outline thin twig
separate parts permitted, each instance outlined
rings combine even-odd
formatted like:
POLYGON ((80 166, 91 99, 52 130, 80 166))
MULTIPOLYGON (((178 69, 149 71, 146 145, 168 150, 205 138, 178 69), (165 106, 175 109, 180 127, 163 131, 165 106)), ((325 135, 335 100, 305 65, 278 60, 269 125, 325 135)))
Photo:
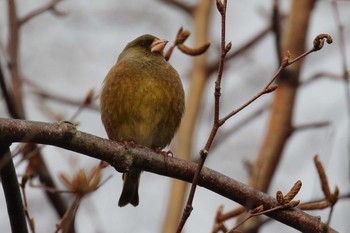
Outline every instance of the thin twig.
POLYGON ((225 60, 226 55, 231 48, 232 45, 230 41, 227 45, 225 39, 226 13, 227 1, 225 0, 223 4, 220 0, 216 1, 217 8, 221 15, 221 53, 218 74, 215 84, 215 90, 214 94, 215 98, 214 113, 214 120, 212 129, 205 146, 200 152, 200 158, 192 183, 188 199, 180 222, 178 226, 177 233, 181 232, 185 224, 193 209, 192 204, 202 168, 218 130, 226 121, 249 105, 261 96, 265 94, 270 93, 277 89, 277 84, 273 84, 283 69, 288 66, 293 64, 311 53, 322 49, 325 39, 328 43, 332 43, 332 39, 330 35, 326 34, 321 34, 316 37, 313 42, 313 48, 290 61, 290 54, 288 50, 282 60, 280 67, 272 78, 264 88, 257 94, 236 110, 234 110, 224 117, 220 119, 220 106, 221 86, 221 82, 225 60))
POLYGON ((7 111, 8 110, 10 115, 13 116, 17 115, 16 114, 16 110, 14 102, 12 97, 6 84, 5 77, 5 76, 2 69, 2 64, 0 64, 0 85, 1 91, 7 107, 7 111))
POLYGON ((300 60, 308 55, 321 49, 322 49, 325 39, 328 44, 332 43, 332 38, 330 35, 326 34, 320 34, 315 38, 313 43, 314 47, 308 51, 291 60, 289 60, 290 55, 288 50, 287 52, 282 60, 280 66, 269 82, 268 82, 262 90, 245 103, 240 107, 238 109, 234 110, 228 114, 219 121, 220 126, 224 124, 227 120, 245 108, 257 99, 263 95, 269 93, 277 88, 277 86, 274 87, 273 84, 274 82, 280 74, 283 69, 291 65, 300 60))
POLYGON ((194 10, 194 7, 177 0, 160 0, 160 1, 165 3, 170 4, 182 10, 184 11, 182 12, 188 13, 186 14, 192 15, 194 10))
POLYGON ((237 109, 232 111, 224 117, 220 119, 220 125, 222 125, 230 118, 235 115, 242 110, 248 106, 256 100, 263 95, 271 92, 269 88, 271 84, 275 81, 281 72, 287 65, 289 63, 285 63, 284 65, 283 61, 280 66, 274 75, 264 88, 258 93, 245 103, 237 109))
POLYGON ((13 98, 14 108, 15 108, 14 115, 11 117, 24 119, 25 115, 23 106, 22 89, 22 82, 20 76, 20 72, 18 66, 18 61, 19 39, 19 26, 17 18, 17 11, 16 4, 14 0, 8 0, 8 11, 9 37, 7 45, 8 53, 8 59, 7 63, 12 82, 12 93, 9 95, 13 98))
POLYGON ((194 175, 189 195, 182 217, 177 229, 176 233, 181 233, 184 226, 187 220, 190 215, 193 208, 192 204, 197 186, 199 181, 200 174, 207 156, 209 150, 219 127, 219 116, 220 104, 219 106, 221 91, 221 81, 224 67, 225 57, 227 53, 231 47, 231 43, 226 45, 225 38, 225 34, 226 30, 225 28, 227 0, 224 0, 224 4, 220 0, 216 0, 217 8, 221 15, 221 28, 222 26, 221 35, 221 57, 219 66, 217 79, 215 83, 215 93, 214 120, 213 127, 206 144, 204 148, 200 152, 200 160, 197 167, 195 175, 194 175))
MULTIPOLYGON (((245 52, 249 49, 258 44, 257 42, 263 41, 261 40, 266 37, 272 29, 272 25, 268 25, 266 28, 259 32, 254 36, 246 42, 241 46, 235 50, 228 53, 225 59, 226 62, 235 58, 245 52)), ((208 74, 212 74, 212 73, 217 71, 217 67, 219 66, 220 60, 219 58, 218 61, 215 61, 208 64, 207 65, 206 67, 208 74)))
POLYGON ((56 13, 54 14, 61 16, 65 15, 65 13, 64 12, 60 12, 55 9, 55 7, 58 3, 62 1, 63 0, 52 0, 52 1, 41 7, 35 10, 34 10, 21 18, 21 19, 18 20, 18 22, 20 26, 26 23, 30 20, 43 13, 51 10, 52 11, 56 13))
MULTIPOLYGON (((75 106, 79 106, 80 107, 85 100, 81 100, 77 99, 77 100, 70 98, 66 96, 55 94, 56 93, 46 91, 46 90, 35 83, 31 80, 24 78, 23 83, 31 87, 32 89, 33 94, 34 94, 43 99, 47 99, 58 102, 75 106)), ((91 103, 84 106, 84 107, 92 110, 99 111, 99 107, 95 104, 91 103)), ((94 99, 98 99, 98 98, 97 94, 94 98, 94 99)))
POLYGON ((270 108, 271 104, 272 103, 268 102, 260 106, 251 113, 235 124, 235 125, 228 129, 224 131, 224 129, 219 132, 216 138, 211 147, 211 152, 217 148, 221 145, 227 140, 234 134, 246 126, 254 120, 256 119, 264 113, 270 108))
POLYGON ((305 130, 311 129, 322 128, 330 126, 331 123, 329 121, 326 121, 322 122, 318 122, 302 124, 298 125, 293 127, 293 131, 297 131, 299 132, 305 130))
MULTIPOLYGON (((272 213, 270 212, 275 212, 281 210, 293 208, 299 204, 299 201, 294 201, 296 202, 291 202, 287 204, 275 206, 275 207, 265 210, 259 211, 255 213, 250 213, 247 217, 234 227, 226 233, 234 233, 236 229, 240 226, 245 222, 252 218, 253 217, 259 216, 265 214, 272 213)), ((260 208, 261 208, 261 206, 257 207, 260 208)))
POLYGON ((303 82, 302 81, 299 85, 303 86, 301 87, 308 85, 321 78, 326 78, 332 80, 338 81, 342 81, 343 79, 340 75, 326 71, 321 71, 323 72, 318 72, 314 74, 309 78, 303 82))
POLYGON ((23 202, 25 214, 26 218, 27 218, 28 224, 32 233, 35 233, 35 225, 34 218, 31 217, 29 211, 27 198, 26 193, 25 187, 27 179, 23 178, 25 179, 22 179, 22 184, 21 182, 20 187, 22 192, 23 198, 23 202))
POLYGON ((278 60, 279 61, 283 60, 282 59, 281 54, 281 28, 280 23, 281 25, 280 5, 280 1, 279 0, 275 0, 273 1, 272 20, 272 26, 274 34, 275 43, 274 43, 276 47, 276 52, 278 60))

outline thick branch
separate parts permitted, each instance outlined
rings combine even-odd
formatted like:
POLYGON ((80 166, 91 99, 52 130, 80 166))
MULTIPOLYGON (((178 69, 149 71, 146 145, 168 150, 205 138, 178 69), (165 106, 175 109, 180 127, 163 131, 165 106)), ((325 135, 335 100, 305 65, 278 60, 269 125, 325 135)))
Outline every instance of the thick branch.
MULTIPOLYGON (((28 142, 53 145, 90 156, 94 158, 103 160, 110 163, 114 168, 120 172, 124 172, 132 167, 139 168, 146 171, 190 182, 192 181, 197 165, 196 163, 189 162, 172 157, 164 157, 147 148, 136 146, 127 150, 123 144, 95 136, 76 130, 74 125, 66 122, 58 123, 46 123, 20 120, 6 119, 0 118, 0 141, 7 142, 28 142)), ((199 185, 241 204, 249 208, 263 204, 266 210, 277 206, 275 199, 264 193, 258 191, 230 178, 203 166, 199 182, 199 185)), ((316 217, 311 216, 297 209, 267 213, 268 216, 303 232, 322 232, 324 228, 324 224, 316 217)), ((328 232, 337 232, 330 228, 328 232)))
POLYGON ((15 168, 11 156, 9 148, 9 144, 4 143, 1 140, 0 151, 0 155, 1 167, 0 171, 1 181, 6 201, 7 209, 11 226, 12 232, 21 233, 28 233, 27 225, 26 223, 23 204, 22 203, 22 199, 18 183, 15 168))
MULTIPOLYGON (((16 1, 12 0, 8 0, 8 20, 9 26, 8 53, 9 57, 8 62, 8 67, 12 82, 12 90, 7 89, 9 98, 11 96, 11 101, 7 99, 7 104, 9 112, 13 118, 18 118, 25 119, 25 111, 23 103, 22 86, 22 79, 20 74, 19 63, 18 65, 19 60, 20 30, 20 22, 17 15, 16 1)), ((39 163, 34 167, 41 168, 37 170, 41 181, 45 180, 46 185, 53 184, 52 178, 48 173, 44 174, 42 172, 46 166, 43 160, 42 160, 40 151, 36 149, 36 155, 30 161, 31 164, 35 160, 39 163)), ((46 193, 55 207, 60 206, 62 207, 57 210, 60 215, 64 211, 64 206, 58 203, 64 203, 59 195, 60 194, 46 192, 46 193), (60 199, 62 201, 55 202, 60 199)), ((4 84, 1 83, 2 89, 6 88, 4 80, 4 84)), ((33 146, 34 151, 35 146, 33 146)))

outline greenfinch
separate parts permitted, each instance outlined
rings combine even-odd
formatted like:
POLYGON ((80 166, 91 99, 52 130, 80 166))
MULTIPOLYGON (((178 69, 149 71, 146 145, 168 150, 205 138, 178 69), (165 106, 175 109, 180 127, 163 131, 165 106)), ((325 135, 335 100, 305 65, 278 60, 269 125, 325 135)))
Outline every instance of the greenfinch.
MULTIPOLYGON (((139 37, 127 44, 127 45, 119 56, 117 62, 109 71, 104 81, 100 97, 101 114, 101 118, 109 138, 116 141, 131 142, 145 146, 159 152, 170 143, 180 123, 184 110, 184 91, 181 81, 177 72, 165 59, 163 55, 163 51, 167 41, 158 39, 154 36, 146 34, 139 37)), ((139 205, 139 200, 138 189, 141 171, 142 170, 131 167, 129 171, 123 174, 124 186, 118 204, 121 207, 130 203, 134 206, 139 205)))

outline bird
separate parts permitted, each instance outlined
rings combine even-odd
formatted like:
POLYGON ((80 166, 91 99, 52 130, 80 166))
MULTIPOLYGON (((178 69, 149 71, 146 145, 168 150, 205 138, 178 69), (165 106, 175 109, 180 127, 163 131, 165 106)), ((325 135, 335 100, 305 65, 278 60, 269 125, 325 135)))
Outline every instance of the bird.
MULTIPOLYGON (((130 142, 148 147, 159 153, 171 142, 180 124, 184 111, 185 106, 184 101, 184 91, 182 83, 178 73, 163 56, 163 51, 167 41, 149 34, 145 34, 128 43, 119 56, 116 63, 110 70, 105 77, 100 95, 100 104, 101 118, 109 139, 124 142, 130 142)), ((118 202, 118 206, 122 207, 128 204, 135 206, 139 205, 139 200, 138 189, 140 180, 141 170, 137 168, 130 168, 127 172, 123 173, 123 187, 121 195, 118 202)))

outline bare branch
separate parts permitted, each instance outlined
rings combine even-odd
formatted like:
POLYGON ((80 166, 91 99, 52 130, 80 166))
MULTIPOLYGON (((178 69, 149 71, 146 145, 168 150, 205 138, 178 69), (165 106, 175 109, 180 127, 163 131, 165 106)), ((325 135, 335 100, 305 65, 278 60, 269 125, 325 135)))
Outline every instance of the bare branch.
POLYGON ((62 1, 63 0, 52 0, 52 1, 41 7, 29 13, 20 19, 19 18, 18 22, 20 26, 26 23, 30 20, 43 13, 48 11, 52 11, 53 12, 57 15, 62 16, 67 14, 56 10, 55 7, 58 3, 62 1))
POLYGON ((182 10, 184 11, 182 12, 188 13, 186 14, 192 15, 195 7, 189 5, 182 2, 178 0, 160 0, 160 1, 170 5, 172 5, 182 10))
POLYGON ((22 199, 19 188, 15 168, 13 162, 11 158, 11 154, 9 148, 9 142, 5 143, 1 139, 0 152, 0 161, 4 160, 8 161, 0 170, 1 181, 5 196, 10 223, 12 232, 21 233, 28 233, 28 230, 25 218, 25 214, 22 202, 22 199))
MULTIPOLYGON (((240 47, 233 51, 228 53, 226 57, 225 56, 225 61, 227 61, 231 60, 259 43, 256 43, 260 41, 271 32, 272 26, 270 25, 268 26, 260 32, 259 32, 249 40, 240 47)), ((217 68, 219 65, 220 60, 219 59, 215 61, 208 64, 207 66, 207 70, 208 74, 212 74, 212 73, 217 71, 217 68)))
POLYGON ((216 3, 217 8, 221 15, 221 52, 220 61, 219 65, 217 78, 215 84, 215 90, 214 94, 215 98, 214 115, 214 120, 212 129, 210 134, 204 147, 200 152, 200 160, 199 160, 195 175, 194 175, 190 191, 186 205, 182 216, 176 232, 181 233, 184 226, 193 209, 192 205, 195 193, 200 177, 201 172, 212 143, 220 126, 219 121, 220 102, 221 90, 221 81, 224 69, 225 57, 227 53, 231 48, 232 44, 230 43, 226 44, 225 38, 226 28, 226 16, 227 0, 225 0, 222 4, 221 0, 217 0, 216 3))
MULTIPOLYGON (((27 142, 57 146, 108 162, 119 172, 124 172, 132 167, 139 168, 146 171, 183 180, 187 182, 191 182, 195 173, 197 168, 197 164, 172 157, 165 158, 152 150, 141 146, 137 146, 126 149, 123 144, 88 134, 77 130, 74 125, 67 122, 55 123, 45 123, 21 120, 5 119, 0 119, 0 141, 9 143, 14 142, 27 142)), ((203 166, 199 180, 199 185, 223 196, 239 203, 249 208, 263 204, 266 209, 272 209, 278 205, 275 199, 266 194, 252 188, 203 166)), ((303 232, 321 232, 323 225, 319 218, 311 216, 297 209, 292 209, 294 211, 284 210, 266 213, 266 215, 303 232)), ((337 232, 330 228, 329 233, 337 232)))

